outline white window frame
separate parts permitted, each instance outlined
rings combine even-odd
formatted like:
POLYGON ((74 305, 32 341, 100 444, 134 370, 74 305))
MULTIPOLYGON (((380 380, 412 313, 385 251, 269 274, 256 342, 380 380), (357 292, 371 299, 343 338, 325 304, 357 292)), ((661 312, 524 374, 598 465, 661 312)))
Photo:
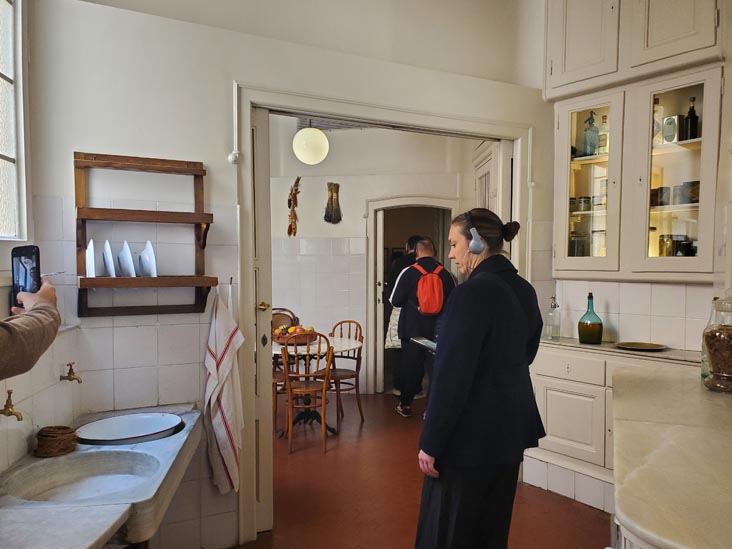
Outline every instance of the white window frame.
POLYGON ((27 119, 27 89, 25 83, 26 67, 25 63, 27 39, 27 19, 23 0, 0 0, 9 3, 13 7, 14 27, 14 66, 15 72, 13 82, 15 100, 16 154, 15 160, 18 198, 18 222, 16 235, 10 236, 0 235, 0 241, 28 241, 29 217, 28 159, 28 135, 26 123, 27 119))

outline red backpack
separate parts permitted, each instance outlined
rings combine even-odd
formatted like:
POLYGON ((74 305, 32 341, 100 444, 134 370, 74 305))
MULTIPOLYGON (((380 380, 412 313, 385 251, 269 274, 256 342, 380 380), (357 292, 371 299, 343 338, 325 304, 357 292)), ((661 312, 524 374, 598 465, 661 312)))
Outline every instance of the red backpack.
POLYGON ((419 312, 423 315, 428 316, 438 315, 442 308, 444 296, 443 291, 443 286, 439 274, 443 269, 442 265, 438 265, 433 272, 428 272, 420 265, 416 263, 411 266, 420 271, 421 275, 417 285, 417 295, 419 312))

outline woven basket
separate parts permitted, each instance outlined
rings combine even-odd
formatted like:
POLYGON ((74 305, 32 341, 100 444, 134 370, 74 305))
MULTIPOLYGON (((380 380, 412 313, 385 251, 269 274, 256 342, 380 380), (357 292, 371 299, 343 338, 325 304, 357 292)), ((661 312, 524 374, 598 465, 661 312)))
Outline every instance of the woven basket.
POLYGON ((66 426, 49 426, 41 428, 36 436, 38 444, 33 454, 38 457, 53 457, 67 454, 75 450, 77 445, 76 434, 74 430, 66 426))
POLYGON ((313 341, 317 338, 317 334, 313 332, 308 332, 304 333, 294 334, 290 334, 283 336, 272 336, 272 340, 278 343, 283 344, 290 338, 292 338, 291 343, 295 343, 299 345, 305 344, 313 341))

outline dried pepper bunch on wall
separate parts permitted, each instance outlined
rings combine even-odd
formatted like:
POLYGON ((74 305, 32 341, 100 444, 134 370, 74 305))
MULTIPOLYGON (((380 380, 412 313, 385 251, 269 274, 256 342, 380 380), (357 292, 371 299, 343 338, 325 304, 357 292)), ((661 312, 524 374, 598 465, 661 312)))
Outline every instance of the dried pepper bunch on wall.
POLYGON ((342 216, 339 201, 339 184, 337 183, 327 182, 328 196, 328 200, 326 206, 324 218, 325 221, 333 224, 337 224, 342 220, 342 216))
POLYGON ((287 232, 288 236, 296 236, 297 232, 297 222, 298 220, 296 210, 298 203, 297 195, 300 193, 299 184, 301 177, 298 176, 291 188, 288 197, 288 204, 289 212, 287 232))

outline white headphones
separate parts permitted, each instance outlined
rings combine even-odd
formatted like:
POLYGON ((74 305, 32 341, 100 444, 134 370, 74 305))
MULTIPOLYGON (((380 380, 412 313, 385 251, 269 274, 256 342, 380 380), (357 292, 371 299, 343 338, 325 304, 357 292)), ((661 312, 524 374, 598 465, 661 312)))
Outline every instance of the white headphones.
POLYGON ((485 248, 485 243, 479 234, 473 223, 471 214, 468 210, 464 213, 466 220, 466 225, 470 233, 471 237, 469 244, 469 251, 474 254, 479 254, 483 252, 485 248))

